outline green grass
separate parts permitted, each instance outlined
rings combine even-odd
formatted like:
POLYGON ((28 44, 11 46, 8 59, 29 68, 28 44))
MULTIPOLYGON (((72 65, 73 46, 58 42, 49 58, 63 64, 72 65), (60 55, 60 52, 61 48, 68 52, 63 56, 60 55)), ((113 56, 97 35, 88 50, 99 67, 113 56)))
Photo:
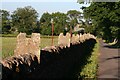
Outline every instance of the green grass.
POLYGON ((14 50, 16 46, 16 38, 12 37, 2 37, 2 58, 3 58, 13 55, 14 50))
POLYGON ((15 37, 19 34, 0 34, 0 36, 5 37, 15 37))
MULTIPOLYGON (((2 44, 0 48, 2 47, 2 58, 7 58, 5 57, 12 56, 13 55, 15 47, 16 47, 16 37, 0 37, 2 38, 2 42, 0 42, 0 44, 2 44)), ((47 46, 51 46, 52 44, 51 45, 52 40, 51 42, 51 37, 49 36, 50 37, 44 36, 46 37, 42 36, 41 38, 41 42, 40 47, 43 48, 47 46)), ((54 38, 54 45, 57 45, 58 41, 58 37, 56 35, 54 38)))
MULTIPOLYGON (((47 46, 51 46, 52 44, 52 42, 51 37, 45 38, 47 37, 42 37, 41 40, 41 48, 43 48, 47 46)), ((54 45, 58 45, 58 37, 54 37, 54 45)))
MULTIPOLYGON (((97 43, 96 43, 91 56, 92 57, 88 58, 88 61, 91 63, 87 63, 80 73, 80 76, 83 76, 83 80, 89 79, 96 80, 97 72, 98 64, 98 60, 99 52, 98 54, 99 48, 99 43, 97 40, 97 43)), ((78 76, 78 78, 79 78, 79 77, 78 76)))

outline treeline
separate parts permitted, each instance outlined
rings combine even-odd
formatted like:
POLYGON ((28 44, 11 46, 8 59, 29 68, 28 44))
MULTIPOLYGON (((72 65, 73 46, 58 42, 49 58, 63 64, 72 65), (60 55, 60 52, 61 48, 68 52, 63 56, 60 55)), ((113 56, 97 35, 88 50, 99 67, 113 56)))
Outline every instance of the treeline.
MULTIPOLYGON (((120 45, 120 1, 116 2, 91 2, 91 5, 88 7, 82 7, 84 15, 85 18, 87 19, 91 19, 93 26, 92 24, 92 28, 89 29, 88 27, 88 29, 90 32, 97 36, 101 37, 108 42, 112 42, 115 38, 116 39, 118 43, 116 44, 119 45, 120 45)), ((79 0, 78 1, 79 3, 79 0)))
MULTIPOLYGON (((52 34, 51 27, 51 19, 53 19, 54 29, 54 35, 58 35, 60 32, 64 32, 64 31, 67 26, 67 29, 69 32, 71 27, 73 29, 78 23, 83 24, 79 27, 85 28, 85 32, 93 34, 98 37, 100 37, 107 41, 107 42, 111 42, 115 40, 119 42, 116 44, 120 44, 120 1, 118 2, 97 2, 91 2, 91 5, 88 7, 81 7, 82 10, 83 8, 83 13, 80 12, 75 10, 70 10, 66 12, 68 13, 63 13, 59 12, 51 13, 51 14, 47 12, 43 13, 43 14, 40 19, 38 19, 38 15, 39 15, 35 9, 30 6, 27 6, 23 8, 18 8, 11 14, 10 15, 9 11, 4 10, 0 10, 0 12, 2 15, 2 25, 0 25, 2 29, 0 29, 1 30, 0 32, 4 34, 12 33, 25 32, 28 34, 31 34, 32 32, 36 32, 40 33, 44 35, 50 35, 52 34), (82 21, 83 18, 85 18, 85 22, 82 21)), ((79 0, 78 1, 79 3, 79 0)), ((81 5, 81 2, 80 3, 81 5)))
POLYGON ((23 8, 18 8, 10 14, 10 12, 6 10, 0 10, 2 21, 2 23, 1 28, 2 28, 0 32, 3 34, 11 34, 9 33, 15 34, 20 32, 24 32, 28 34, 30 34, 34 32, 40 33, 44 35, 51 35, 51 19, 53 19, 54 29, 54 35, 58 35, 59 33, 64 31, 64 30, 66 26, 69 32, 71 26, 72 28, 77 24, 78 24, 80 20, 79 20, 81 16, 82 13, 78 11, 74 10, 70 10, 66 13, 57 12, 53 13, 51 13, 51 14, 47 12, 43 13, 43 14, 39 20, 38 18, 39 14, 38 13, 35 9, 30 6, 27 6, 23 8))

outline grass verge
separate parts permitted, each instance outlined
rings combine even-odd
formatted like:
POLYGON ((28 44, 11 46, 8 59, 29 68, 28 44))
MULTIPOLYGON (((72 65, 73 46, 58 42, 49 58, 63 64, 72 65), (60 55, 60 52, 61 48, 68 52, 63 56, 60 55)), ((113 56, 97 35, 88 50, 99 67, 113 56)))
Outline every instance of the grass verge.
POLYGON ((97 40, 97 43, 96 43, 92 53, 91 57, 88 58, 88 63, 87 63, 79 74, 78 78, 78 80, 81 76, 83 79, 84 80, 88 79, 87 80, 89 79, 96 80, 97 73, 98 63, 98 54, 99 56, 98 52, 99 48, 99 44, 97 40))

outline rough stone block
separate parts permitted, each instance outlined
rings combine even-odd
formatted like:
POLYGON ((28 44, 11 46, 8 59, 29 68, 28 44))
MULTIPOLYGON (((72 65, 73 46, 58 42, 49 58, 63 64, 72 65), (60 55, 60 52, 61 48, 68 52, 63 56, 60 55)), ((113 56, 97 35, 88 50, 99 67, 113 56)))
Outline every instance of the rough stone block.
POLYGON ((68 32, 64 37, 63 33, 60 33, 59 37, 58 38, 58 45, 64 45, 70 47, 70 34, 68 32))
POLYGON ((40 34, 38 33, 32 33, 32 34, 31 38, 26 38, 26 33, 21 33, 17 36, 17 40, 16 49, 15 48, 14 52, 15 55, 19 55, 28 53, 36 55, 39 59, 40 61, 40 34))

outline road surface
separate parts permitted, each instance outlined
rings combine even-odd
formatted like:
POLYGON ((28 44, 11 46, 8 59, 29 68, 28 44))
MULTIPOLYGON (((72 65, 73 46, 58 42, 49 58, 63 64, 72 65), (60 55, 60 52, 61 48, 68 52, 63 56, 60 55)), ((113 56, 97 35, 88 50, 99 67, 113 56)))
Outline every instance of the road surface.
POLYGON ((110 48, 108 44, 104 43, 101 39, 99 42, 100 42, 100 48, 99 53, 100 53, 98 61, 98 67, 99 65, 98 70, 98 80, 120 80, 120 64, 118 64, 118 61, 120 63, 120 49, 116 48, 110 48))

